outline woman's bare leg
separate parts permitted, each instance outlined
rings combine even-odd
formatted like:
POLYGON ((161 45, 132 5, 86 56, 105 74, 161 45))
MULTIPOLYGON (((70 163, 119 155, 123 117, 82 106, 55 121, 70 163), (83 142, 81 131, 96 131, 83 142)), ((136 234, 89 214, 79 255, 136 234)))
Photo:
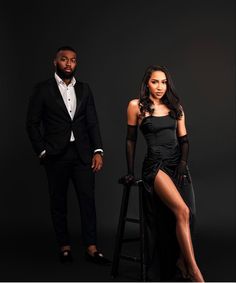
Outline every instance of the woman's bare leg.
POLYGON ((171 178, 164 172, 161 170, 159 170, 155 178, 154 185, 154 189, 157 194, 160 198, 169 208, 175 215, 176 219, 176 234, 179 245, 186 264, 187 266, 188 272, 192 280, 198 282, 204 282, 202 275, 197 265, 194 254, 191 237, 190 231, 189 218, 189 209, 183 200, 171 178))

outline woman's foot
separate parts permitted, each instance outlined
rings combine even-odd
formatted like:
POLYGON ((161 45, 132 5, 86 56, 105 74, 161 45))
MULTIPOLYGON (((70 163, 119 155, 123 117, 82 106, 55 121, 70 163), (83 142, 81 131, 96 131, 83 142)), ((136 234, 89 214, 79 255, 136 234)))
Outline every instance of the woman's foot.
POLYGON ((189 279, 193 282, 205 282, 203 277, 199 269, 199 268, 194 269, 196 270, 191 270, 190 272, 190 269, 188 273, 189 279))
POLYGON ((183 259, 179 258, 177 261, 176 265, 178 269, 179 269, 181 273, 183 278, 186 279, 189 277, 188 274, 188 272, 185 264, 183 259))
POLYGON ((198 267, 195 267, 195 269, 191 269, 187 268, 186 264, 185 263, 183 258, 181 256, 177 261, 176 265, 181 272, 183 279, 188 279, 192 281, 193 282, 205 282, 201 273, 198 267))

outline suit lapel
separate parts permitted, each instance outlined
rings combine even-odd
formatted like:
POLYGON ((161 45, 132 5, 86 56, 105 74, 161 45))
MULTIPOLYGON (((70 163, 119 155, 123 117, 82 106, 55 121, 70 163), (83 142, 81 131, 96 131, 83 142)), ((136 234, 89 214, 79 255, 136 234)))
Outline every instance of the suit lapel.
POLYGON ((65 104, 59 89, 57 83, 55 79, 53 77, 52 82, 51 89, 53 93, 54 94, 56 99, 56 103, 59 105, 62 110, 70 120, 71 120, 70 116, 68 112, 65 104))
MULTIPOLYGON (((54 94, 56 99, 56 103, 59 105, 62 110, 71 121, 71 118, 68 112, 65 104, 59 89, 57 83, 55 79, 53 77, 52 81, 51 88, 52 93, 54 94)), ((74 87, 76 96, 76 108, 74 118, 74 120, 78 113, 80 107, 83 94, 83 84, 77 81, 74 87)))
POLYGON ((83 94, 83 87, 82 83, 81 83, 77 81, 74 87, 76 96, 76 109, 74 117, 75 120, 75 118, 78 114, 79 109, 80 107, 83 94))

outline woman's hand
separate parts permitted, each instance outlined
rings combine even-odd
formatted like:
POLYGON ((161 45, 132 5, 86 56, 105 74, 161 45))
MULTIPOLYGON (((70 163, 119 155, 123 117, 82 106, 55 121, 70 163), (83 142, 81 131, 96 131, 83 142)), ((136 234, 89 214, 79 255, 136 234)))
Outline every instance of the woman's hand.
POLYGON ((122 176, 119 180, 119 182, 120 184, 129 185, 133 184, 135 182, 135 178, 134 175, 130 174, 126 174, 128 175, 122 176))
POLYGON ((180 161, 177 167, 175 172, 175 176, 177 179, 177 184, 179 187, 182 183, 184 174, 185 174, 186 170, 187 162, 183 160, 180 160, 180 161))

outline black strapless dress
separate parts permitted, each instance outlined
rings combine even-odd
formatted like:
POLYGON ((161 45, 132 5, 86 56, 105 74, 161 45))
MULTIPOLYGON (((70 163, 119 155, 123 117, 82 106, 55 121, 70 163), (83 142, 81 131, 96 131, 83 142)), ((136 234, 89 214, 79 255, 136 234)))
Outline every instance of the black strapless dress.
MULTIPOLYGON (((154 191, 154 180, 159 170, 164 171, 172 180, 176 185, 175 170, 180 158, 180 149, 176 133, 177 121, 169 115, 165 116, 150 116, 143 118, 140 125, 140 129, 147 143, 147 153, 144 160, 142 170, 142 178, 145 190, 143 202, 144 206, 145 227, 146 247, 146 254, 147 274, 149 279, 153 281, 166 281, 170 280, 175 281, 177 269, 176 268, 176 262, 179 256, 179 247, 176 236, 176 227, 175 216, 166 205, 162 202, 154 191)), ((193 235, 193 228, 195 220, 195 200, 191 177, 188 166, 187 168, 181 186, 176 186, 186 204, 190 210, 190 224, 191 232, 193 235)))

